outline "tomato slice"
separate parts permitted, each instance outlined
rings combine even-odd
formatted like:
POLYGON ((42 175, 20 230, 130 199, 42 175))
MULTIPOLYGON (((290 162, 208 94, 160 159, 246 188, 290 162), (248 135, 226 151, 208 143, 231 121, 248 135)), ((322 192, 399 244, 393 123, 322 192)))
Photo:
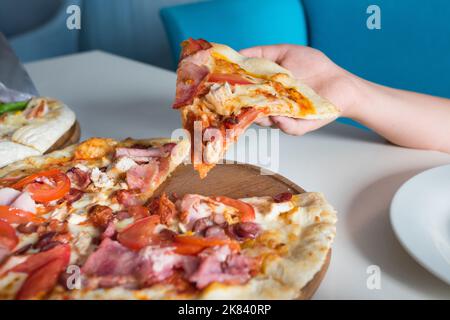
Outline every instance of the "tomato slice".
POLYGON ((37 299, 44 298, 46 294, 50 292, 56 284, 58 280, 59 275, 65 268, 67 264, 64 260, 60 259, 56 259, 48 263, 30 274, 23 284, 16 297, 16 299, 21 300, 37 299))
POLYGON ((70 258, 70 246, 66 244, 62 244, 55 247, 49 250, 34 254, 28 257, 25 261, 11 269, 11 271, 16 272, 32 273, 46 265, 50 262, 56 260, 61 260, 66 266, 69 262, 70 258))
POLYGON ((240 246, 238 242, 230 239, 208 238, 201 237, 197 236, 186 236, 180 235, 175 237, 175 252, 180 254, 184 254, 191 255, 196 254, 208 247, 220 246, 227 245, 234 251, 240 251, 240 246))
POLYGON ((150 244, 155 242, 157 237, 154 233, 154 229, 160 222, 160 217, 157 215, 152 215, 145 218, 138 220, 120 232, 117 237, 118 241, 125 246, 129 248, 134 250, 138 250, 150 244))
POLYGON ((127 208, 127 210, 129 214, 130 215, 136 219, 140 219, 148 217, 150 214, 150 212, 148 208, 144 206, 140 205, 135 205, 127 208))
POLYGON ((21 224, 19 223, 35 222, 39 223, 43 221, 43 219, 30 212, 15 208, 8 206, 2 206, 4 205, 0 206, 0 220, 2 220, 11 224, 16 223, 21 224))
POLYGON ((241 75, 239 74, 233 74, 217 73, 213 73, 209 75, 208 80, 210 82, 215 82, 220 83, 227 82, 231 85, 242 85, 253 84, 252 82, 241 75))
POLYGON ((230 198, 225 196, 216 196, 211 198, 214 200, 220 202, 228 206, 230 206, 236 209, 240 212, 240 218, 242 222, 247 222, 254 221, 255 219, 255 212, 253 207, 249 204, 239 200, 230 198))
POLYGON ((9 250, 13 250, 16 246, 19 241, 19 240, 13 227, 8 223, 1 220, 0 221, 0 246, 8 248, 9 250))
POLYGON ((49 202, 54 200, 58 200, 64 197, 70 190, 71 185, 70 180, 63 172, 58 169, 50 169, 52 170, 42 171, 24 178, 17 182, 12 185, 12 188, 21 189, 27 186, 27 190, 35 201, 43 203, 49 202), (38 178, 44 178, 44 177, 50 180, 54 183, 54 187, 47 184, 35 182, 38 178))

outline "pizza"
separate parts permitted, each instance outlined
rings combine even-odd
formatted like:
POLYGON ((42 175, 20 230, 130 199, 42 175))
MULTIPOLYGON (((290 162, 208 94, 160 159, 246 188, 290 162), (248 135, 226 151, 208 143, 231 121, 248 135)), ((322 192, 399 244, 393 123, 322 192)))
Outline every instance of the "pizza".
MULTIPOLYGON (((0 169, 0 298, 11 298, 26 299, 43 297, 52 290, 62 271, 71 263, 81 263, 97 245, 96 241, 112 236, 117 228, 135 220, 149 216, 149 209, 144 206, 155 190, 186 157, 189 152, 189 140, 174 141, 169 139, 152 139, 144 140, 128 139, 121 141, 102 138, 91 138, 79 144, 41 156, 30 157, 0 169)), ((127 236, 121 235, 122 239, 132 240, 133 235, 131 231, 127 236)))
POLYGON ((74 126, 76 119, 74 112, 68 107, 60 101, 54 99, 39 97, 24 101, 3 103, 0 103, 0 168, 16 161, 24 159, 28 157, 41 155, 51 148, 60 138, 74 126))
POLYGON ((331 119, 339 116, 339 110, 329 102, 316 94, 312 89, 296 80, 290 71, 267 59, 245 57, 227 46, 208 42, 202 39, 196 40, 190 38, 182 43, 182 50, 177 72, 176 98, 172 108, 180 109, 183 127, 190 133, 192 142, 192 160, 195 168, 202 178, 206 176, 208 171, 222 159, 227 148, 259 117, 277 115, 305 119, 331 119))
POLYGON ((190 147, 188 140, 177 141, 162 139, 116 141, 111 139, 92 138, 79 144, 42 156, 26 158, 0 170, 0 299, 259 299, 284 299, 295 298, 323 265, 335 235, 336 213, 320 193, 291 194, 287 192, 273 197, 258 197, 235 199, 224 196, 206 196, 195 194, 153 196, 154 191, 188 155, 190 147))

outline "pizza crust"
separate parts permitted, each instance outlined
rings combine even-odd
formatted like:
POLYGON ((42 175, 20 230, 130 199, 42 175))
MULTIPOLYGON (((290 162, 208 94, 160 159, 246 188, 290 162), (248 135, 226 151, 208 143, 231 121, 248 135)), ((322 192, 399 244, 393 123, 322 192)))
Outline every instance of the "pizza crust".
POLYGON ((49 114, 45 116, 45 121, 32 123, 16 130, 12 136, 12 141, 34 148, 43 154, 65 133, 70 129, 75 122, 76 117, 73 111, 69 109, 66 105, 62 104, 61 106, 49 111, 49 114))
POLYGON ((40 154, 38 150, 24 145, 9 141, 0 141, 0 167, 3 167, 12 163, 19 160, 32 156, 36 156, 40 154))
MULTIPOLYGON (((306 85, 301 83, 294 77, 290 71, 282 67, 269 59, 245 57, 226 45, 212 43, 212 55, 224 56, 229 61, 239 65, 243 69, 250 74, 262 76, 269 78, 276 77, 276 80, 288 88, 294 88, 309 100, 315 108, 315 113, 304 113, 299 107, 292 104, 292 108, 281 108, 277 109, 271 108, 269 115, 278 115, 306 119, 324 119, 337 118, 340 113, 339 109, 330 102, 318 95, 313 89, 306 85)), ((220 115, 222 110, 216 110, 220 115)))

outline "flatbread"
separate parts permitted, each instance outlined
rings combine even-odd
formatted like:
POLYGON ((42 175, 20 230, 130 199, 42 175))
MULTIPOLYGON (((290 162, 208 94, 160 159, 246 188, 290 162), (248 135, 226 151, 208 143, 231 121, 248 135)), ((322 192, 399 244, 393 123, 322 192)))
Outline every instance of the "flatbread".
POLYGON ((4 143, 4 147, 11 146, 9 150, 4 149, 0 163, 0 167, 4 166, 18 160, 21 160, 29 156, 42 154, 52 147, 55 142, 68 131, 69 131, 76 121, 75 113, 68 107, 60 101, 48 98, 34 98, 29 101, 25 110, 3 114, 0 120, 0 143, 4 143), (35 110, 40 109, 40 111, 35 110))

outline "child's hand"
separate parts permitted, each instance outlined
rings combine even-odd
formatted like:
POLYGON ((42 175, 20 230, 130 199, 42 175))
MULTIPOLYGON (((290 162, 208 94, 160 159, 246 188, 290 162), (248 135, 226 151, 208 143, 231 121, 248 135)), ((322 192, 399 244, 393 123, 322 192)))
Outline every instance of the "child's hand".
MULTIPOLYGON (((318 94, 327 99, 339 108, 343 116, 348 116, 352 102, 355 96, 357 80, 352 78, 352 75, 347 72, 336 65, 321 52, 308 47, 291 45, 278 45, 274 46, 263 46, 246 49, 241 51, 241 54, 251 57, 265 58, 274 61, 292 72, 297 79, 313 88, 318 94)), ((255 122, 263 126, 271 126, 278 127, 287 134, 296 135, 300 135, 322 127, 335 119, 319 120, 305 120, 279 116, 270 116, 272 117, 262 118, 255 122)))

